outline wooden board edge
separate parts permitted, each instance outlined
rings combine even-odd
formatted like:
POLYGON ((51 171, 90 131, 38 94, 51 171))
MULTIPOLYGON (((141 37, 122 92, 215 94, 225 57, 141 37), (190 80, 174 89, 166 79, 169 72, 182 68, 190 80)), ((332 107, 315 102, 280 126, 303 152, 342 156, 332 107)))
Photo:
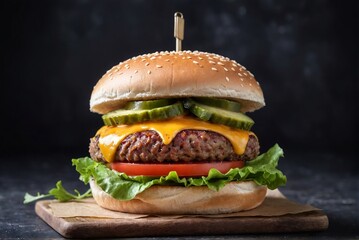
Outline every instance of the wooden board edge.
MULTIPOLYGON (((326 230, 328 226, 326 216, 308 216, 302 216, 303 221, 299 218, 293 219, 293 215, 273 218, 263 217, 245 217, 240 219, 236 218, 231 218, 221 219, 220 223, 209 218, 193 218, 188 221, 188 219, 177 219, 153 220, 149 218, 129 220, 120 220, 118 224, 113 222, 99 225, 94 230, 92 226, 85 223, 79 228, 74 227, 67 230, 66 235, 71 238, 90 238, 113 237, 153 237, 176 236, 221 235, 257 234, 278 233, 313 232, 326 230), (258 228, 258 221, 260 221, 260 227, 258 228)), ((316 215, 321 213, 312 213, 316 215)))
POLYGON ((40 201, 36 202, 35 207, 35 211, 38 216, 46 223, 62 236, 66 238, 73 238, 72 236, 71 225, 73 225, 69 222, 65 220, 67 219, 57 217, 52 215, 52 213, 48 206, 49 202, 50 201, 43 200, 45 201, 40 201), (68 232, 67 228, 68 229, 70 230, 68 232))
POLYGON ((99 224, 98 219, 81 217, 69 218, 61 218, 53 216, 51 211, 48 206, 48 202, 44 201, 38 201, 35 206, 35 211, 39 217, 65 238, 85 238, 108 237, 145 237, 168 236, 212 235, 229 235, 249 233, 268 233, 303 232, 322 231, 327 229, 329 224, 328 217, 321 211, 315 211, 299 214, 291 214, 275 217, 252 217, 230 218, 222 218, 220 223, 212 218, 189 217, 176 219, 169 219, 153 217, 134 219, 101 219, 99 224), (258 221, 260 221, 262 227, 258 228, 258 221))

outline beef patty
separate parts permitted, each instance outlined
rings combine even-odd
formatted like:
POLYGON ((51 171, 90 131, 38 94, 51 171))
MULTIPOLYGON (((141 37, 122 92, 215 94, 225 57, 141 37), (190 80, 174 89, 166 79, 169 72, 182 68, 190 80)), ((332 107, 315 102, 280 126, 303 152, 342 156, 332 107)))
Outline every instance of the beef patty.
MULTIPOLYGON (((149 130, 131 134, 122 141, 117 150, 115 156, 115 162, 142 162, 146 163, 183 162, 213 162, 242 160, 246 161, 254 159, 259 153, 259 142, 255 136, 250 135, 245 151, 242 155, 237 155, 234 151, 232 145, 229 140, 220 134, 211 131, 197 130, 183 130, 177 134, 170 144, 167 145, 163 143, 161 138, 156 131, 149 130)), ((99 147, 99 134, 90 140, 89 151, 92 159, 99 161, 105 161, 99 147)))

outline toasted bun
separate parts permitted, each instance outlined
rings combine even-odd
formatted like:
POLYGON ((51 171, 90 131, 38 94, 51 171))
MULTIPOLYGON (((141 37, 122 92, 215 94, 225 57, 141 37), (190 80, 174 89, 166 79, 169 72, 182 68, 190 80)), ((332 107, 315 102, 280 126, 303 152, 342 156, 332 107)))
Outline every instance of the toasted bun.
POLYGON ((118 64, 111 69, 99 80, 92 93, 90 101, 90 110, 97 113, 104 114, 122 107, 126 102, 136 100, 144 100, 164 98, 188 97, 195 96, 224 98, 233 100, 242 103, 242 112, 253 111, 262 107, 265 105, 263 94, 258 82, 254 78, 252 74, 241 65, 235 61, 216 54, 194 51, 181 51, 179 52, 160 52, 134 57, 118 64))
POLYGON ((164 214, 216 214, 237 212, 252 209, 260 205, 263 201, 266 195, 267 189, 265 186, 259 186, 252 181, 240 182, 233 182, 226 184, 224 188, 217 192, 204 187, 159 186, 157 185, 151 187, 139 194, 133 199, 128 201, 118 200, 114 198, 105 192, 91 179, 90 184, 93 196, 98 205, 104 208, 112 210, 130 213, 153 214, 159 215, 164 214))

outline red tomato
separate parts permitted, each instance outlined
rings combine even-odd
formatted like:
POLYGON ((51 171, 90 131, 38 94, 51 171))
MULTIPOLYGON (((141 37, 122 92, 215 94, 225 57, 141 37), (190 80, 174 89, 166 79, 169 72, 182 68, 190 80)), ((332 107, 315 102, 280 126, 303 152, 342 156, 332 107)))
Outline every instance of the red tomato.
POLYGON ((115 162, 110 164, 110 167, 114 170, 125 173, 129 176, 137 176, 139 175, 155 177, 162 176, 167 176, 170 171, 176 171, 178 175, 182 177, 201 176, 207 176, 210 169, 214 168, 222 173, 226 173, 232 168, 241 168, 245 165, 244 161, 231 161, 229 162, 224 162, 202 163, 183 163, 179 164, 173 163, 158 163, 154 164, 138 163, 131 163, 115 162))

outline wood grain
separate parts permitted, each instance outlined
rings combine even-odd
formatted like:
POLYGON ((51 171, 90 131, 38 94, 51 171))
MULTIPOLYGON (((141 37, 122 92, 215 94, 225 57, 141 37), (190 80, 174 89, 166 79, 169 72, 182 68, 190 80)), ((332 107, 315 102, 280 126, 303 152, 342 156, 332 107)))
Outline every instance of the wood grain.
POLYGON ((206 235, 221 235, 251 233, 265 233, 288 232, 319 231, 324 230, 328 228, 328 217, 321 211, 314 211, 298 214, 290 214, 282 216, 272 217, 242 217, 214 218, 194 217, 172 218, 150 217, 135 219, 118 219, 83 217, 79 217, 63 218, 54 216, 49 206, 49 201, 38 201, 35 206, 35 210, 38 216, 42 219, 61 235, 67 238, 89 238, 112 237, 133 237, 156 236, 183 236, 206 235))

